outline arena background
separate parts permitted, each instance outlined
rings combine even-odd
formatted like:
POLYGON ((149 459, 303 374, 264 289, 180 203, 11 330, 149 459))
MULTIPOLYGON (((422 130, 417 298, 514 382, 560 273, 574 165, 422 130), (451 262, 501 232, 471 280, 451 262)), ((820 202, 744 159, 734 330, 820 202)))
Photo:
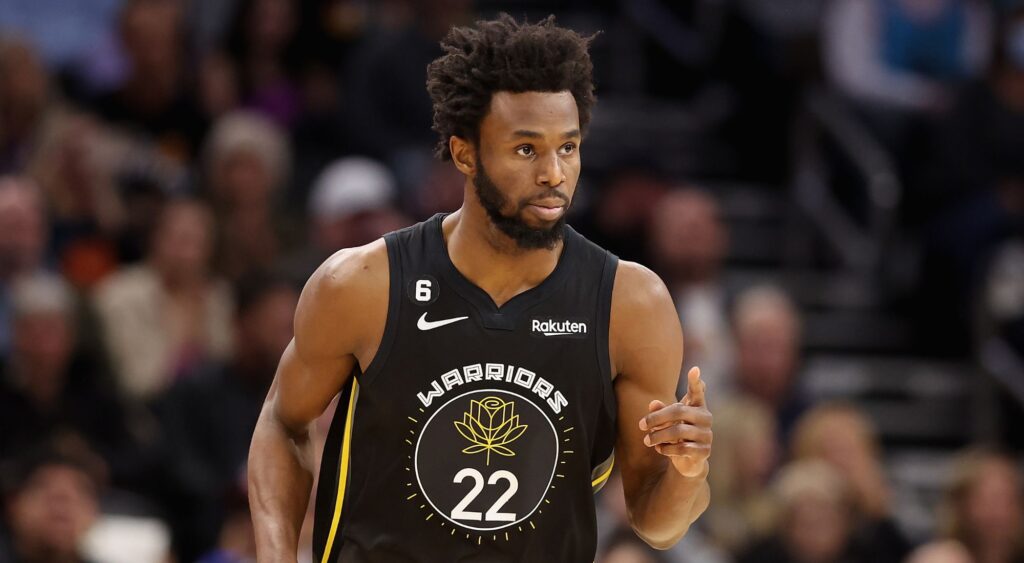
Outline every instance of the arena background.
POLYGON ((504 11, 534 21, 554 12, 560 24, 597 35, 592 48, 599 101, 582 150, 584 170, 570 223, 593 240, 660 273, 676 298, 686 336, 686 366, 702 366, 715 419, 711 508, 676 549, 655 553, 631 535, 615 479, 599 494, 600 562, 946 562, 1007 563, 1024 561, 1024 524, 1020 464, 1024 380, 1024 4, 1010 0, 626 0, 501 1, 215 0, 1 0, 0 21, 0 458, 4 505, 0 561, 217 562, 254 560, 245 489, 245 462, 251 431, 280 353, 291 336, 291 317, 302 282, 328 254, 460 205, 463 181, 451 165, 435 161, 425 70, 447 28, 504 11))

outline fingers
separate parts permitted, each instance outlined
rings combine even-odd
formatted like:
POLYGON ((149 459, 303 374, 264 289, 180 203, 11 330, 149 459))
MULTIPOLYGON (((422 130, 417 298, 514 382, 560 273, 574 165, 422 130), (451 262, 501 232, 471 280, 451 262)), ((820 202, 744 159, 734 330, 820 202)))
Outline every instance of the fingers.
POLYGON ((683 400, 684 403, 691 406, 706 406, 705 392, 706 386, 700 375, 700 371, 699 367, 693 366, 689 371, 687 375, 688 381, 687 393, 683 400))
POLYGON ((689 456, 694 459, 706 459, 710 456, 711 446, 707 444, 702 444, 687 442, 678 444, 659 444, 655 446, 656 451, 662 455, 670 457, 678 457, 689 456))
POLYGON ((645 445, 650 446, 660 444, 675 444, 683 442, 691 442, 702 444, 710 445, 713 437, 712 432, 709 428, 698 427, 691 424, 677 423, 656 431, 651 432, 644 437, 644 441, 645 445))
MULTIPOLYGON (((654 431, 675 423, 684 422, 703 427, 710 427, 712 422, 712 415, 706 408, 686 405, 681 403, 674 403, 650 413, 640 420, 640 429, 644 431, 654 431)), ((660 401, 652 401, 652 405, 656 402, 661 403, 660 401)))

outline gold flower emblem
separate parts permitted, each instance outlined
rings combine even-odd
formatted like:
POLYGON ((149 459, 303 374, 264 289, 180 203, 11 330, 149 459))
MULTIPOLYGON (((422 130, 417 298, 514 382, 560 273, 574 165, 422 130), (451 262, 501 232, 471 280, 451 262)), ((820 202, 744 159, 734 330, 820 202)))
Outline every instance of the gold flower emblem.
POLYGON ((507 445, 519 438, 526 431, 527 425, 519 425, 519 415, 515 414, 515 404, 511 401, 505 401, 497 397, 491 396, 478 400, 471 400, 469 412, 464 413, 462 420, 453 422, 457 431, 472 444, 461 451, 465 454, 474 454, 486 452, 486 464, 489 465, 491 452, 508 458, 516 455, 507 445))

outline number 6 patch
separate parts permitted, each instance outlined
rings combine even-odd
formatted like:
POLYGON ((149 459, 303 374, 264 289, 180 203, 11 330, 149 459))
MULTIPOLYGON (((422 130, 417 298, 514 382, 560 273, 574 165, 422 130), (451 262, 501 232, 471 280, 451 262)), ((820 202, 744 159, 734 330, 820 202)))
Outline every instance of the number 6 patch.
POLYGON ((408 284, 407 293, 410 300, 414 303, 425 306, 435 302, 439 295, 439 285, 437 281, 434 277, 427 275, 421 275, 414 279, 408 284))

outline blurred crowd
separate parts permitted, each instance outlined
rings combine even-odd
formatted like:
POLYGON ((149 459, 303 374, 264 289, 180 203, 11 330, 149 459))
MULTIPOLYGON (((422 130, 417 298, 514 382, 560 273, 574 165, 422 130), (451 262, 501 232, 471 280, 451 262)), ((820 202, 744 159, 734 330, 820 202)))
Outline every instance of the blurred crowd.
MULTIPOLYGON (((803 317, 792 297, 775 285, 733 288, 721 276, 732 240, 712 180, 752 181, 784 201, 802 95, 817 88, 835 92, 893 158, 907 193, 900 209, 900 229, 924 249, 922 270, 908 298, 935 348, 968 357, 978 329, 997 334, 1024 356, 1024 4, 1010 0, 627 0, 524 2, 440 0, 4 0, 0 8, 0 562, 238 562, 255 560, 245 490, 248 441, 281 353, 292 337, 292 315, 303 283, 324 257, 461 204, 463 179, 450 164, 435 161, 425 71, 447 29, 502 10, 536 19, 552 11, 584 32, 600 21, 609 27, 594 52, 599 98, 671 101, 710 117, 712 135, 730 149, 712 169, 681 175, 660 164, 658 141, 585 169, 571 224, 623 258, 643 261, 660 273, 674 295, 686 336, 686 364, 702 366, 715 419, 711 508, 675 549, 656 553, 633 536, 616 478, 599 495, 600 561, 715 563, 1024 563, 1024 500, 1019 462, 992 443, 965 451, 950 474, 931 537, 909 537, 893 516, 891 491, 873 423, 855 403, 816 404, 801 392, 803 317), (634 36, 641 59, 615 64, 617 37, 634 36), (650 70, 637 82, 624 70, 634 65, 650 70)), ((841 199, 854 214, 865 205, 852 195, 841 199)))

